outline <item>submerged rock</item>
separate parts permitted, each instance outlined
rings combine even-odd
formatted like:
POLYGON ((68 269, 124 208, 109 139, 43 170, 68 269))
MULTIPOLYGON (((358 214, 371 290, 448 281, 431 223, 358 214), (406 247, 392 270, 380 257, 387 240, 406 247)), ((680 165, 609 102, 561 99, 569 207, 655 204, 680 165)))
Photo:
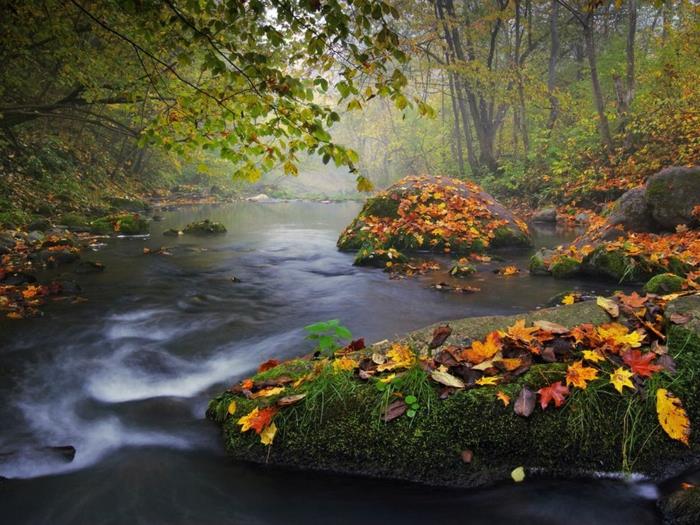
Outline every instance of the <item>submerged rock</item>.
POLYGON ((223 224, 206 219, 188 224, 183 230, 183 233, 188 234, 200 235, 221 234, 228 232, 223 224))
MULTIPOLYGON (((268 448, 254 432, 242 432, 240 419, 261 404, 245 385, 226 392, 211 401, 206 415, 222 426, 226 450, 233 458, 261 463, 465 487, 479 486, 509 479, 512 470, 522 466, 528 474, 579 476, 628 468, 657 480, 668 478, 700 460, 700 433, 692 429, 688 447, 668 437, 658 425, 653 393, 644 388, 670 388, 682 401, 693 426, 700 420, 700 338, 694 328, 672 325, 667 333, 668 354, 675 357, 677 371, 673 374, 659 373, 655 385, 643 384, 638 394, 628 389, 625 395, 618 395, 610 384, 575 391, 562 409, 524 409, 517 401, 527 389, 531 405, 539 388, 561 379, 567 370, 564 363, 533 364, 526 372, 501 385, 463 388, 473 370, 464 370, 460 379, 454 376, 438 377, 438 383, 457 385, 444 400, 419 364, 392 380, 392 389, 365 374, 360 360, 359 378, 344 371, 342 357, 326 369, 312 361, 294 360, 261 372, 253 377, 250 384, 291 385, 315 373, 323 376, 298 392, 292 387, 284 390, 284 400, 273 401, 266 415, 282 409, 285 415, 275 418, 275 444, 268 448), (626 414, 634 416, 634 431, 624 424, 626 414), (465 462, 463 451, 470 451, 469 462, 465 462), (502 391, 508 402, 496 396, 502 391)), ((448 327, 437 324, 409 334, 400 342, 419 355, 427 355, 437 334, 445 331, 440 343, 447 349, 510 327, 518 320, 549 322, 550 329, 568 328, 585 323, 601 325, 611 322, 609 315, 593 301, 532 312, 524 315, 469 318, 450 322, 448 327)), ((685 297, 673 302, 678 313, 700 311, 700 297, 685 297)), ((386 363, 391 342, 372 346, 371 362, 386 363)), ((448 351, 431 355, 450 366, 455 366, 448 351)), ((568 352, 568 348, 556 347, 549 352, 568 352)))
POLYGON ((422 176, 418 177, 407 177, 367 201, 359 215, 342 233, 337 244, 340 250, 358 250, 364 246, 372 250, 393 248, 400 251, 426 249, 455 254, 467 254, 500 247, 530 247, 531 241, 527 225, 475 184, 471 182, 437 176, 422 176))
POLYGON ((532 217, 532 222, 543 223, 555 223, 557 220, 557 209, 554 207, 548 207, 539 210, 534 213, 532 217))

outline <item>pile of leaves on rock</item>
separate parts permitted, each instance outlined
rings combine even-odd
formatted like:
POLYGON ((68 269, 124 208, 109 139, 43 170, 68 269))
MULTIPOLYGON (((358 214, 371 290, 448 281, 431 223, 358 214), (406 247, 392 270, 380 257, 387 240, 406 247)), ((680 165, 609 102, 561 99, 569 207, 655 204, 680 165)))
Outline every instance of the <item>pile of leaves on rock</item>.
POLYGON ((388 258, 389 250, 425 250, 464 254, 483 251, 496 244, 529 244, 528 226, 509 212, 472 182, 440 177, 411 176, 403 179, 385 191, 370 199, 361 213, 341 235, 337 245, 342 249, 359 249, 357 263, 373 264, 372 258, 376 259, 376 266, 384 266, 387 262, 402 262, 400 253, 388 258))
MULTIPOLYGON (((0 310, 7 319, 22 319, 40 315, 40 308, 48 300, 59 301, 68 299, 78 303, 86 300, 76 294, 81 290, 73 281, 57 278, 45 283, 40 283, 34 274, 38 271, 59 267, 64 264, 73 263, 79 259, 83 244, 92 242, 95 238, 86 234, 73 234, 65 231, 60 235, 52 235, 39 239, 33 240, 26 234, 18 232, 16 238, 12 236, 11 241, 3 250, 7 252, 0 256, 0 310)), ((98 270, 102 269, 99 263, 90 263, 98 270)))
MULTIPOLYGON (((256 402, 256 406, 246 414, 238 414, 235 399, 228 406, 228 417, 237 417, 241 432, 255 431, 264 445, 272 445, 277 429, 274 417, 287 407, 303 402, 314 382, 324 371, 349 374, 358 382, 373 382, 380 392, 389 391, 391 396, 381 415, 386 423, 401 417, 414 417, 421 406, 416 396, 389 388, 403 375, 418 372, 428 376, 440 399, 445 399, 461 389, 488 388, 493 394, 493 402, 511 406, 517 416, 528 417, 536 410, 555 410, 563 407, 574 390, 592 388, 608 390, 611 395, 651 395, 655 396, 658 421, 670 438, 689 445, 690 423, 681 399, 667 389, 651 387, 650 379, 660 373, 675 374, 675 363, 667 348, 663 312, 666 302, 678 296, 639 295, 618 293, 612 298, 597 297, 597 304, 609 314, 610 322, 598 325, 584 323, 570 328, 548 321, 536 321, 529 327, 524 320, 519 320, 505 330, 488 333, 483 339, 464 342, 460 345, 446 344, 452 331, 448 325, 437 327, 425 355, 418 355, 405 343, 395 342, 385 352, 366 348, 363 340, 357 340, 323 358, 322 350, 331 346, 326 336, 320 336, 319 350, 296 377, 286 374, 265 376, 268 370, 274 370, 281 364, 273 359, 262 364, 255 379, 247 378, 229 390, 256 402), (525 385, 516 394, 508 395, 506 387, 535 364, 558 363, 550 383, 535 390, 525 385)), ((671 314, 670 322, 682 324, 690 321, 680 314, 671 314)))

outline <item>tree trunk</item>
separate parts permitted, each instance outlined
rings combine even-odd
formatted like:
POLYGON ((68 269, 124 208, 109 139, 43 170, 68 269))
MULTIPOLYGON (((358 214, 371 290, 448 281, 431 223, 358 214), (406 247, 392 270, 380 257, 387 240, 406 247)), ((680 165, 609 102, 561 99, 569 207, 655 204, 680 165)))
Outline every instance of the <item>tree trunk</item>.
POLYGON ((599 119, 598 126, 602 141, 610 153, 613 149, 613 143, 608 120, 605 111, 605 103, 599 79, 598 73, 593 31, 593 22, 590 18, 583 26, 583 30, 585 46, 585 51, 588 59, 590 70, 590 76, 592 85, 594 100, 599 119))
POLYGON ((547 125, 547 129, 551 132, 553 129, 559 113, 559 101, 554 92, 556 85, 556 72, 557 62, 560 51, 560 45, 558 29, 558 22, 559 4, 557 0, 551 0, 549 25, 550 27, 550 53, 548 69, 548 81, 547 85, 550 104, 550 111, 547 125))

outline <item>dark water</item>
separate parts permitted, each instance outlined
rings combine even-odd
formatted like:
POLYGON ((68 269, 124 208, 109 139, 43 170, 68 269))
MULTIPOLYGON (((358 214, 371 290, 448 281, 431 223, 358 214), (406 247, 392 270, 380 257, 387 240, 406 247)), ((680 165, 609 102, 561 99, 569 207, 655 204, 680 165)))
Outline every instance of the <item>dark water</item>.
MULTIPOLYGON (((5 523, 165 523, 169 524, 348 523, 657 523, 652 486, 618 481, 529 481, 481 490, 449 490, 396 482, 296 472, 232 463, 224 457, 217 428, 202 418, 209 396, 254 370, 258 363, 271 357, 284 358, 308 352, 301 327, 314 321, 339 318, 356 334, 373 342, 440 320, 476 315, 514 313, 543 305, 553 294, 576 287, 604 292, 607 285, 522 276, 505 278, 483 271, 475 279, 482 292, 471 295, 449 295, 428 288, 428 278, 393 281, 382 271, 352 267, 352 255, 336 252, 334 240, 359 209, 357 204, 328 205, 298 202, 269 204, 241 203, 215 208, 196 208, 169 213, 164 222, 153 223, 151 239, 115 239, 93 256, 108 266, 105 274, 79 277, 88 301, 79 305, 50 305, 42 319, 0 323, 0 452, 18 451, 0 458, 0 486, 0 522, 5 523), (206 216, 225 223, 230 233, 217 238, 166 238, 160 232, 206 216), (78 452, 70 464, 40 447, 72 444, 78 452), (172 256, 143 255, 143 247, 169 246, 172 256)), ((555 246, 567 238, 554 232, 538 232, 538 245, 555 246)), ((526 269, 526 255, 507 259, 526 269)))

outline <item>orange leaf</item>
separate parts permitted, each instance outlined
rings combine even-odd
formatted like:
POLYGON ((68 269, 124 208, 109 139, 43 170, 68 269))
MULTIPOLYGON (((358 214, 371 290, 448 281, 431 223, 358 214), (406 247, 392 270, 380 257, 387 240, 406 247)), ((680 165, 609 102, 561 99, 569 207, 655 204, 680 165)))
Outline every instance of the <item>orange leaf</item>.
POLYGON ((597 378, 598 376, 598 370, 594 368, 583 366, 583 362, 579 360, 570 365, 567 370, 566 381, 567 385, 571 385, 586 390, 588 382, 597 378))
POLYGON ((269 359, 260 365, 258 369, 258 373, 261 373, 271 369, 274 368, 280 364, 279 360, 273 359, 269 359))
POLYGON ((473 342, 471 347, 462 353, 462 358, 465 359, 473 364, 478 364, 491 358, 501 349, 502 345, 500 340, 499 333, 494 331, 488 334, 484 342, 476 341, 473 342))
POLYGON ((238 424, 242 426, 241 432, 245 432, 252 429, 259 435, 271 422, 278 409, 274 405, 260 410, 256 407, 249 413, 238 420, 238 424))

